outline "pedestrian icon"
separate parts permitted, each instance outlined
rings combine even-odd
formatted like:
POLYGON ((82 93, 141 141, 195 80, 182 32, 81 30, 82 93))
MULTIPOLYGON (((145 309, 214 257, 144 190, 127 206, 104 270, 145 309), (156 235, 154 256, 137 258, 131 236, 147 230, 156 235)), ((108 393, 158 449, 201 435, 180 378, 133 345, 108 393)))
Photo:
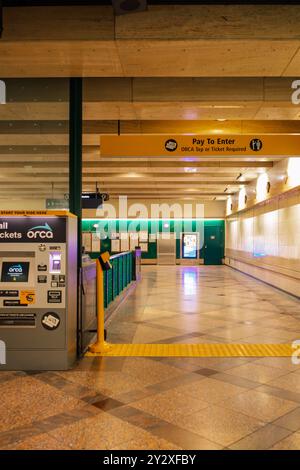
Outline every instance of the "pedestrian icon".
POLYGON ((263 145, 261 140, 256 138, 250 141, 250 146, 251 150, 255 151, 259 151, 261 150, 263 145))

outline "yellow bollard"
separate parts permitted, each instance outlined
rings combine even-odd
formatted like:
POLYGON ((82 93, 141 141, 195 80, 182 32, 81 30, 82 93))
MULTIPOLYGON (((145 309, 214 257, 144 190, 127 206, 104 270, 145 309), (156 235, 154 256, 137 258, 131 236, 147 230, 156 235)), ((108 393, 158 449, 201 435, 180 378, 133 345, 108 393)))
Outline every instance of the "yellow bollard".
POLYGON ((105 253, 101 255, 102 264, 98 258, 96 262, 97 296, 97 341, 89 346, 88 350, 93 353, 105 353, 111 350, 112 346, 104 340, 104 334, 104 289, 103 291, 104 283, 103 268, 101 264, 105 265, 110 266, 109 259, 109 253, 105 253))

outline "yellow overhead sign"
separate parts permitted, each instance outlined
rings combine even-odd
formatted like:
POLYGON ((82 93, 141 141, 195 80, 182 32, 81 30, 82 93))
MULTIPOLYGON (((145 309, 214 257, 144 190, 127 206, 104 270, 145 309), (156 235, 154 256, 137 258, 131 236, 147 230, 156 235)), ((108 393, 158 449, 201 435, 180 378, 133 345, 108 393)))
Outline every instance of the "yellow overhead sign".
POLYGON ((256 156, 260 155, 265 156, 296 156, 300 155, 300 134, 286 135, 271 134, 265 135, 219 135, 123 135, 119 136, 115 135, 111 135, 101 136, 100 143, 100 154, 104 157, 123 157, 180 156, 186 157, 197 156, 256 156))

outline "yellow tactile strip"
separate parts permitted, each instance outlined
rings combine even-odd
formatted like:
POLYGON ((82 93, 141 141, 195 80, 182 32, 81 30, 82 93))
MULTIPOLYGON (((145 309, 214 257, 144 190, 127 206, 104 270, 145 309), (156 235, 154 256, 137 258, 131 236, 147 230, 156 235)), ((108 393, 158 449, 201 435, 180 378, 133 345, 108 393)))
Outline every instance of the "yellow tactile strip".
POLYGON ((111 357, 115 356, 126 357, 287 357, 291 356, 294 350, 290 344, 222 344, 210 343, 208 344, 111 344, 111 349, 103 354, 87 352, 85 356, 106 356, 111 357))

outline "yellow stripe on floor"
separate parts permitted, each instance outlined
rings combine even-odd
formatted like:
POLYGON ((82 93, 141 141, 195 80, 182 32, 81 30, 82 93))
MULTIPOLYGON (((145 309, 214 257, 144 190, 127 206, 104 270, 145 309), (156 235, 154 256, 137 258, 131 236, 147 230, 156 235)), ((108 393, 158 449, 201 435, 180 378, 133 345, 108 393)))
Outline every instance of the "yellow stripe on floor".
POLYGON ((87 352, 84 356, 89 357, 101 356, 112 357, 118 356, 121 357, 287 357, 291 356, 294 350, 290 344, 222 344, 210 343, 208 344, 111 344, 110 351, 103 353, 95 353, 87 352))

